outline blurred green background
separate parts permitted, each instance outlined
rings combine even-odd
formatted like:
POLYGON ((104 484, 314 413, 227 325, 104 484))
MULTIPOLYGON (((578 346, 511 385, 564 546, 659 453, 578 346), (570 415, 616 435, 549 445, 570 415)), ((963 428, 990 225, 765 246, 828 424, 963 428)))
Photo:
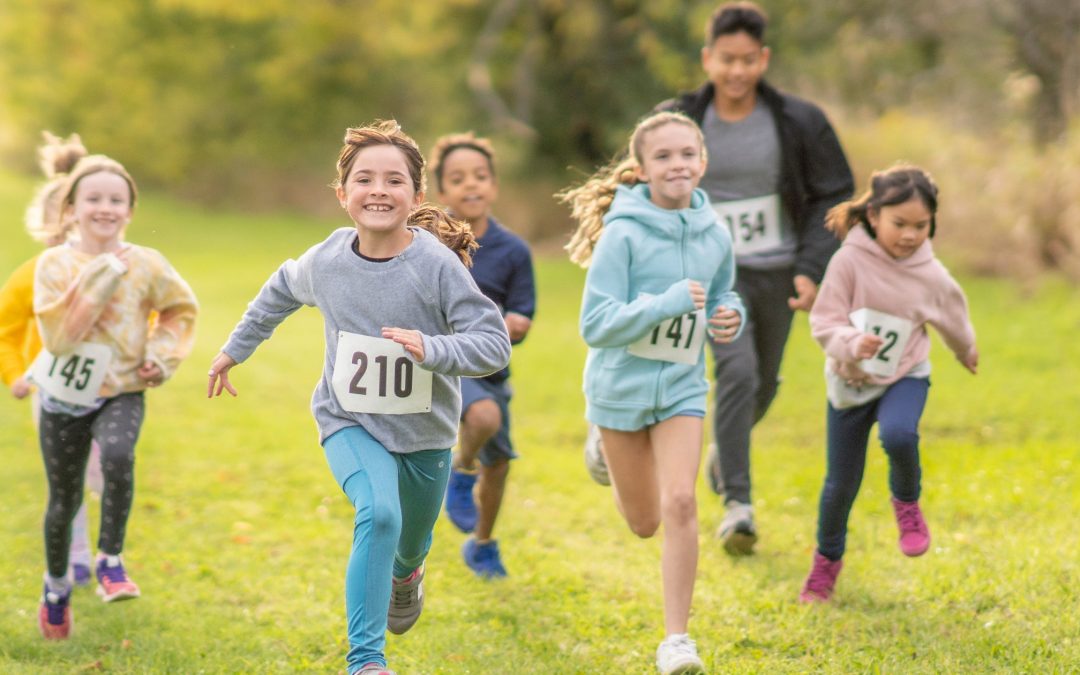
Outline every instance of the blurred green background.
MULTIPOLYGON (((562 242, 570 226, 562 208, 552 208, 551 193, 584 176, 619 150, 635 120, 661 100, 700 83, 699 54, 706 20, 718 2, 670 0, 277 0, 4 0, 0 5, 0 159, 7 168, 32 173, 39 131, 80 132, 91 151, 108 153, 126 164, 142 186, 218 208, 259 213, 282 209, 328 216, 336 205, 327 188, 345 127, 393 116, 426 148, 441 133, 469 129, 496 139, 504 187, 498 215, 535 241, 562 242)), ((944 256, 974 271, 1031 279, 1052 268, 1080 281, 1080 147, 1076 119, 1080 94, 1080 3, 1076 0, 831 0, 763 0, 772 21, 766 38, 774 52, 769 80, 825 106, 845 145, 861 186, 871 171, 904 159, 923 164, 942 184, 944 256)))

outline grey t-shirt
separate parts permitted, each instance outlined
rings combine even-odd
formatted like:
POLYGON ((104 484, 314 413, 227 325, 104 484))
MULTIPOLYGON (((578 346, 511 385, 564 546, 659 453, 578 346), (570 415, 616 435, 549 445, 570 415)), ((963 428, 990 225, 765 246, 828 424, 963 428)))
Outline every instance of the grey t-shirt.
POLYGON ((736 122, 727 122, 717 116, 714 104, 710 104, 705 112, 702 127, 708 154, 708 165, 700 185, 708 194, 713 205, 727 212, 728 218, 720 217, 720 223, 731 228, 738 266, 760 269, 776 269, 794 265, 797 242, 791 220, 780 200, 781 151, 778 132, 767 105, 759 98, 756 106, 749 116, 736 122), (749 202, 741 201, 767 197, 749 202), (743 206, 732 204, 740 201, 743 206))
MULTIPOLYGON (((362 259, 351 247, 357 236, 354 228, 340 228, 295 260, 287 260, 266 282, 221 350, 240 363, 247 359, 284 319, 303 305, 318 307, 324 318, 325 350, 323 374, 312 396, 312 408, 322 441, 342 428, 360 425, 391 452, 403 453, 452 447, 456 440, 461 403, 458 376, 484 376, 507 367, 511 348, 504 321, 496 305, 481 293, 469 272, 454 253, 427 231, 413 227, 414 240, 400 254, 385 263, 362 259), (422 334, 425 357, 417 366, 433 373, 430 412, 380 414, 347 410, 340 400, 334 388, 334 370, 341 333, 380 338, 383 326, 417 330, 422 334)), ((366 377, 384 378, 359 381, 366 386, 386 388, 386 365, 362 361, 366 377)), ((354 386, 363 373, 358 368, 352 377, 354 386)))

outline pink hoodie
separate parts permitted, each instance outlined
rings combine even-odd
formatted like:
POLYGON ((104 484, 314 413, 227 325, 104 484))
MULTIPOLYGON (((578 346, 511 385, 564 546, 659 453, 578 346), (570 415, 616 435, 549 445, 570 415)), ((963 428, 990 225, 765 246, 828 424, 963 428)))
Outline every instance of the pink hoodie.
POLYGON ((921 375, 929 373, 928 360, 931 345, 925 324, 932 324, 958 359, 963 359, 976 342, 963 290, 934 256, 929 238, 909 257, 902 260, 893 259, 861 226, 856 226, 847 235, 840 249, 830 261, 809 318, 813 337, 821 344, 827 356, 826 373, 835 373, 845 380, 863 381, 870 385, 890 385, 914 370, 921 375), (887 340, 873 360, 860 361, 854 357, 855 341, 863 333, 871 330, 887 340), (860 329, 854 325, 864 310, 870 310, 869 324, 860 329))

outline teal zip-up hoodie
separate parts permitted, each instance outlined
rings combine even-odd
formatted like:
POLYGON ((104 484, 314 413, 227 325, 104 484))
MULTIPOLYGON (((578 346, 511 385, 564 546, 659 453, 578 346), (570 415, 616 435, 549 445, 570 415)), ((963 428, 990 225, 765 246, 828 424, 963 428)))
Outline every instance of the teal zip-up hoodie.
POLYGON ((588 420, 603 427, 631 431, 641 428, 642 412, 673 410, 705 410, 708 386, 704 372, 704 352, 699 348, 694 364, 641 358, 628 352, 628 346, 646 337, 665 321, 694 311, 688 280, 696 280, 707 290, 706 317, 711 317, 721 305, 738 312, 745 323, 745 311, 738 295, 733 290, 735 267, 730 235, 726 227, 720 227, 704 190, 695 189, 688 209, 668 210, 651 203, 648 185, 640 184, 631 188, 620 186, 604 219, 605 228, 594 250, 585 285, 579 327, 589 349, 584 376, 588 420))

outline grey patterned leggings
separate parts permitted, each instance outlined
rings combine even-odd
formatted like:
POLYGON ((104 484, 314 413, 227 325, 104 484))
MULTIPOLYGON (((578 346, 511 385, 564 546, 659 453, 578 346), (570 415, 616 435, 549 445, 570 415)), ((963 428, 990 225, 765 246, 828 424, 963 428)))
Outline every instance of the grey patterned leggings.
POLYGON ((117 396, 108 400, 101 408, 88 415, 78 417, 42 410, 39 431, 40 442, 49 488, 49 496, 44 526, 47 565, 49 574, 54 577, 63 577, 67 571, 72 521, 82 502, 85 472, 92 440, 96 440, 100 448, 103 479, 101 518, 98 548, 107 555, 121 554, 133 496, 134 480, 134 449, 144 417, 144 399, 142 391, 117 396))

